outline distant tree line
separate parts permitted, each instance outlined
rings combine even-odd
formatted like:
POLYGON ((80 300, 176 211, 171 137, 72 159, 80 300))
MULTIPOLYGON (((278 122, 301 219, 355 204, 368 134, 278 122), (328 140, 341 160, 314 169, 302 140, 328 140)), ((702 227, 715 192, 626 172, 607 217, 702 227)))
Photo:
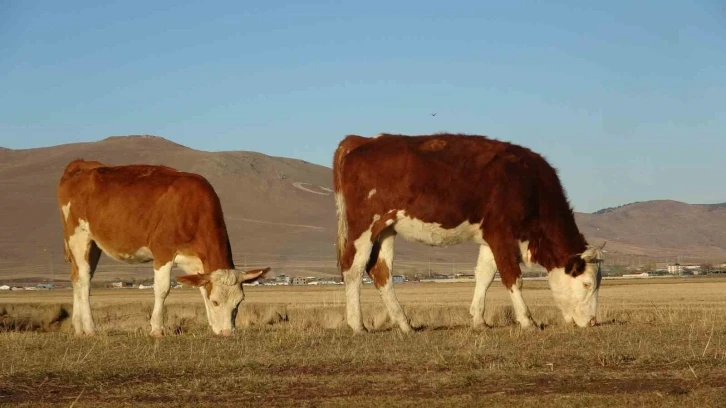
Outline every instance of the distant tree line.
POLYGON ((642 203, 642 201, 637 201, 618 206, 601 209, 593 213, 594 214, 598 215, 608 213, 620 208, 634 204, 642 203))

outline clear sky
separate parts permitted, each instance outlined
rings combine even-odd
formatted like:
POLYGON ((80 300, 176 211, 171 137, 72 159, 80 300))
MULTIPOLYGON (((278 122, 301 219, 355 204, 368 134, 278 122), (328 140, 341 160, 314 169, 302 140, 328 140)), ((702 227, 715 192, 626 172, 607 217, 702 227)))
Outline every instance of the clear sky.
POLYGON ((725 202, 726 144, 726 4, 723 0, 558 2, 524 1, 371 1, 329 2, 231 1, 205 2, 129 0, 106 5, 98 1, 0 1, 0 147, 24 148, 103 139, 109 135, 154 134, 200 150, 251 150, 277 156, 294 157, 330 167, 335 144, 346 134, 372 135, 383 132, 418 134, 442 131, 476 133, 520 143, 544 154, 558 168, 575 210, 588 212, 629 202, 664 198, 694 203, 725 202))

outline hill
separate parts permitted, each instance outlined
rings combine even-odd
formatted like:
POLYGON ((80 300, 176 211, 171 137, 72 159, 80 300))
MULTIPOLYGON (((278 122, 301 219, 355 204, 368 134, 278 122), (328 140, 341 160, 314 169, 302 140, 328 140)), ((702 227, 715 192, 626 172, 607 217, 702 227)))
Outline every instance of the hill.
MULTIPOLYGON (((211 152, 195 150, 160 137, 143 135, 110 137, 99 141, 20 150, 0 149, 0 199, 4 203, 0 219, 0 277, 4 279, 47 277, 66 280, 70 269, 63 261, 60 217, 55 198, 57 183, 65 165, 77 157, 111 164, 149 163, 165 165, 202 174, 213 184, 223 203, 237 267, 271 266, 275 272, 311 276, 336 273, 334 248, 335 218, 331 169, 296 159, 276 157, 248 151, 211 152)), ((608 249, 612 255, 665 257, 676 256, 726 260, 726 206, 693 205, 671 201, 654 201, 631 204, 590 214, 576 213, 577 222, 592 244, 608 240, 608 249)), ((476 248, 473 244, 444 248, 434 248, 397 240, 396 263, 399 271, 415 269, 420 272, 471 272, 476 258, 476 248)), ((152 278, 150 265, 125 266, 103 257, 98 272, 100 280, 131 277, 152 278)))
POLYGON ((713 258, 726 262, 726 204, 690 204, 669 200, 654 200, 628 204, 616 208, 601 210, 592 214, 576 213, 577 224, 590 241, 596 242, 609 240, 608 248, 619 253, 655 257, 672 257, 679 256, 685 259, 706 260, 713 258))

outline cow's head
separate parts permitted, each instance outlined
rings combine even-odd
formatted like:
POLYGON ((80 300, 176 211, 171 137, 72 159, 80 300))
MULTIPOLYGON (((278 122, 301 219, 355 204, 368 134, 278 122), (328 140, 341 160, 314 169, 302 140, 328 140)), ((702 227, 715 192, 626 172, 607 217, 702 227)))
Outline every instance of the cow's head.
POLYGON ((215 334, 231 335, 235 328, 235 322, 239 306, 244 298, 243 283, 256 280, 270 270, 270 267, 263 269, 256 269, 248 271, 226 270, 217 270, 208 274, 193 274, 177 277, 178 281, 192 286, 199 287, 203 297, 209 323, 215 334))
POLYGON ((565 268, 556 268, 549 272, 549 283, 556 303, 560 309, 565 320, 569 323, 573 322, 581 327, 594 326, 596 322, 599 289, 601 280, 600 264, 603 258, 602 253, 603 245, 599 247, 589 246, 583 253, 572 256, 568 261, 565 268))

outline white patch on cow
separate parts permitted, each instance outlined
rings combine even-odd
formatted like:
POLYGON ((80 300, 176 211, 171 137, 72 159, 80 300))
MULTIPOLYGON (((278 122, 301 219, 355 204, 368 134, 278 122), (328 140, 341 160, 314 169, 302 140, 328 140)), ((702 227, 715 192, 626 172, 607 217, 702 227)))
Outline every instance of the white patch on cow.
POLYGON ((219 269, 211 272, 212 289, 207 300, 206 291, 203 294, 211 327, 215 334, 230 335, 235 331, 234 321, 238 307, 244 298, 244 293, 242 287, 240 277, 245 274, 235 270, 219 269))
POLYGON ((69 201, 66 205, 62 206, 62 212, 64 216, 64 221, 68 222, 67 221, 68 219, 70 214, 71 202, 69 201))
POLYGON ((375 188, 371 190, 370 190, 368 194, 368 197, 366 198, 370 199, 375 193, 376 195, 376 190, 375 188))
POLYGON ((184 255, 178 254, 174 259, 174 261, 179 268, 183 270, 187 274, 196 274, 203 273, 203 264, 200 258, 196 256, 184 255))
POLYGON ((570 275, 566 274, 564 268, 556 268, 549 272, 548 277, 549 285, 556 303, 562 312, 565 321, 574 323, 581 327, 586 327, 594 321, 597 308, 597 301, 599 289, 598 273, 597 264, 587 264, 584 272, 578 276, 574 278, 570 275))
POLYGON ((485 244, 479 224, 472 224, 466 221, 451 229, 442 228, 440 223, 428 223, 412 217, 408 217, 402 209, 397 212, 397 219, 394 227, 395 231, 405 239, 430 245, 437 246, 449 246, 469 241, 473 241, 480 244, 485 244))
POLYGON ((522 328, 530 328, 533 324, 530 312, 523 298, 521 290, 522 284, 522 278, 518 277, 514 285, 510 289, 510 295, 516 319, 522 328))
POLYGON ((351 266, 349 270, 343 272, 345 281, 346 301, 346 314, 348 325, 352 328, 354 332, 363 332, 365 329, 362 319, 360 300, 360 293, 363 274, 372 249, 371 236, 371 227, 363 233, 354 241, 355 255, 351 266))
POLYGON ((388 275, 385 285, 378 288, 379 292, 384 303, 387 308, 390 317, 394 324, 398 325, 403 333, 408 333, 413 331, 402 309, 394 291, 393 286, 392 274, 394 253, 394 244, 395 236, 389 229, 381 234, 380 241, 379 261, 383 261, 386 265, 388 269, 388 275))
POLYGON ((144 246, 136 250, 133 254, 118 254, 113 258, 117 258, 120 261, 131 264, 148 262, 153 259, 153 255, 151 251, 148 247, 144 246))
POLYGON ((393 224, 394 222, 394 220, 392 219, 390 219, 385 222, 386 226, 389 226, 393 224))
POLYGON ((164 303, 170 289, 170 278, 173 262, 169 261, 158 269, 154 269, 154 292, 155 298, 153 310, 151 318, 151 335, 156 336, 161 335, 163 331, 163 319, 164 303))
POLYGON ((497 269, 493 254, 490 247, 486 245, 482 245, 479 252, 478 259, 475 270, 475 276, 476 284, 473 299, 470 308, 470 313, 473 319, 472 326, 475 328, 479 328, 485 325, 484 317, 486 293, 495 277, 497 269))
POLYGON ((72 321, 76 334, 95 334, 95 329, 90 304, 90 292, 91 268, 86 258, 91 239, 89 222, 79 219, 78 224, 73 233, 68 240, 68 246, 74 261, 78 269, 78 275, 76 279, 73 283, 73 293, 74 297, 72 321))

